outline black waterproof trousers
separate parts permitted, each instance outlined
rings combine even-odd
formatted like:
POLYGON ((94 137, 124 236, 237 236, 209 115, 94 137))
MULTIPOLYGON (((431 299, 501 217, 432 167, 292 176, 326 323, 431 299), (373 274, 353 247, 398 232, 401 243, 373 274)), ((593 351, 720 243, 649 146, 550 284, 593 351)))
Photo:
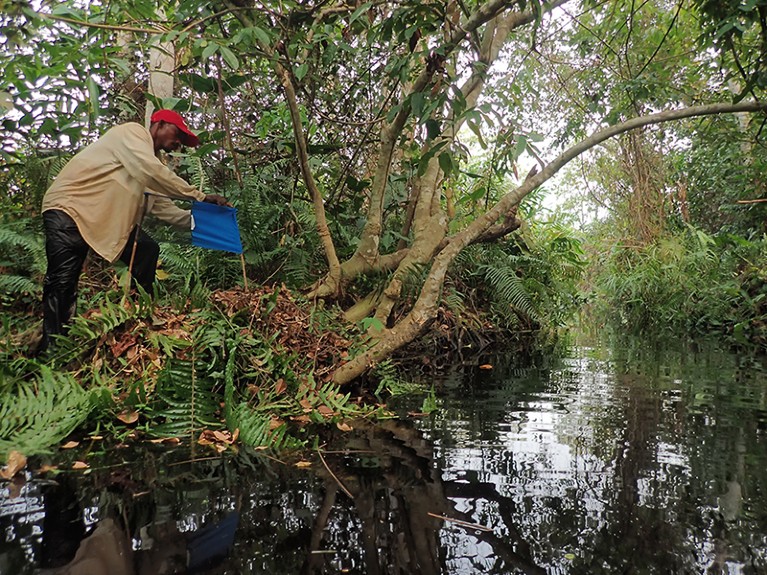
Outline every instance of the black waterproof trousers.
MULTIPOLYGON (((43 213, 46 242, 47 269, 43 287, 43 338, 37 351, 42 352, 47 350, 51 342, 51 336, 66 333, 65 325, 74 313, 77 296, 77 288, 79 279, 89 248, 73 219, 61 210, 48 210, 43 213)), ((159 252, 159 245, 143 231, 139 230, 132 272, 133 286, 137 284, 150 293, 154 281, 159 252)), ((119 259, 129 266, 137 229, 134 228, 119 259)))

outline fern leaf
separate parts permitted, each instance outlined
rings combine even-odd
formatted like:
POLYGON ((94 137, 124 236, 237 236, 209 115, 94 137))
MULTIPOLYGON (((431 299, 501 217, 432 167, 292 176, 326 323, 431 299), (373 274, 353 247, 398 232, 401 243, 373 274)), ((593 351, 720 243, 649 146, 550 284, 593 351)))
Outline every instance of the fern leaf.
POLYGON ((0 293, 6 296, 15 296, 23 294, 37 294, 41 291, 41 287, 39 283, 32 280, 30 278, 16 275, 0 275, 0 293))
POLYGON ((165 419, 152 429, 155 434, 168 436, 191 435, 194 431, 208 427, 219 427, 220 423, 217 415, 220 398, 218 394, 214 392, 215 380, 209 376, 197 372, 194 362, 190 360, 172 359, 167 362, 158 379, 156 390, 156 398, 152 413, 153 417, 165 419))
POLYGON ((98 388, 86 392, 71 375, 64 373, 56 373, 46 366, 40 366, 40 375, 35 381, 21 383, 14 393, 4 394, 4 400, 0 408, 0 459, 4 460, 8 452, 13 449, 20 451, 27 455, 46 453, 50 452, 50 448, 58 443, 86 420, 93 408, 93 393, 99 393, 98 388))
POLYGON ((480 267, 478 271, 482 274, 499 300, 512 307, 518 312, 523 314, 532 319, 536 319, 537 315, 534 306, 526 289, 522 281, 513 270, 501 267, 485 265, 480 267))

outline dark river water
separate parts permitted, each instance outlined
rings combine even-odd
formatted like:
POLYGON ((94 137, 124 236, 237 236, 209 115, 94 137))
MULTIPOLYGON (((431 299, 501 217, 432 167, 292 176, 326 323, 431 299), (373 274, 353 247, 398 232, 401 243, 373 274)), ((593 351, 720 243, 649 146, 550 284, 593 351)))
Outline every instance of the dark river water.
MULTIPOLYGON (((282 462, 273 454, 243 450, 231 457, 153 445, 120 450, 94 447, 88 457, 90 472, 64 472, 52 479, 0 484, 0 575, 43 573, 102 575, 182 573, 233 574, 247 573, 470 574, 490 573, 565 574, 767 574, 767 363, 756 355, 675 341, 653 342, 628 338, 621 342, 575 341, 559 355, 523 361, 512 357, 483 358, 487 366, 461 366, 435 381, 435 396, 397 396, 390 401, 391 408, 405 417, 376 423, 349 422, 353 430, 326 432, 302 466, 282 462)), ((82 458, 85 454, 65 452, 61 457, 82 458)))

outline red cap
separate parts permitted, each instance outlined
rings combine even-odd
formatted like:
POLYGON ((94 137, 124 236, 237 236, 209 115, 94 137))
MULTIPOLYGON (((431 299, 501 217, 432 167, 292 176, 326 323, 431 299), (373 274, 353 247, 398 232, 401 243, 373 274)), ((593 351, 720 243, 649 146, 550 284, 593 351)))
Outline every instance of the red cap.
POLYGON ((159 110, 153 113, 150 119, 150 123, 162 121, 176 125, 182 133, 181 138, 183 144, 187 146, 195 147, 199 145, 199 139, 187 126, 182 117, 175 111, 164 109, 166 110, 159 110))

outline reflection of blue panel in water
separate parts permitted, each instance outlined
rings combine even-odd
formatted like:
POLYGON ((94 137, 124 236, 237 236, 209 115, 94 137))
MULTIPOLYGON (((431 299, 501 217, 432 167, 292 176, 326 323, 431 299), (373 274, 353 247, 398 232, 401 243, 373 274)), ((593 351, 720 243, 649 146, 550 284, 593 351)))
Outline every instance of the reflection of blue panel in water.
POLYGON ((242 253, 243 249, 236 217, 237 212, 235 208, 202 202, 194 202, 192 206, 192 213, 194 224, 192 231, 192 244, 199 247, 236 253, 242 253))
POLYGON ((214 560, 224 558, 232 546, 239 519, 239 513, 233 512, 226 515, 220 522, 206 526, 194 534, 187 543, 188 559, 188 566, 191 571, 207 565, 214 560))

